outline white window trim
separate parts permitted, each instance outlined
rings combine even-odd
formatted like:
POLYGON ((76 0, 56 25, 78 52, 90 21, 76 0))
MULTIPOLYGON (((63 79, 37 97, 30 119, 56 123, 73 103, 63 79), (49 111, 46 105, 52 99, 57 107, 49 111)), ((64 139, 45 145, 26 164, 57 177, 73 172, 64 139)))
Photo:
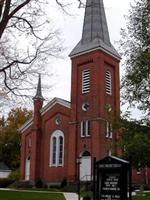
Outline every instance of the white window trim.
POLYGON ((91 136, 90 135, 89 132, 90 132, 89 128, 90 129, 89 125, 90 121, 88 120, 84 120, 86 121, 81 121, 81 131, 80 129, 81 136, 82 138, 87 137, 91 136), (83 135, 83 125, 85 122, 85 135, 83 135))
POLYGON ((106 121, 106 138, 112 139, 113 135, 112 130, 112 124, 110 122, 106 121))
POLYGON ((52 167, 57 167, 62 166, 63 168, 64 164, 64 135, 62 131, 58 130, 57 130, 53 132, 50 139, 50 153, 49 166, 52 167), (62 164, 59 163, 59 151, 60 149, 59 138, 61 135, 63 139, 63 148, 62 152, 63 150, 62 157, 62 164), (56 139, 56 162, 57 163, 53 164, 53 140, 54 136, 56 139))

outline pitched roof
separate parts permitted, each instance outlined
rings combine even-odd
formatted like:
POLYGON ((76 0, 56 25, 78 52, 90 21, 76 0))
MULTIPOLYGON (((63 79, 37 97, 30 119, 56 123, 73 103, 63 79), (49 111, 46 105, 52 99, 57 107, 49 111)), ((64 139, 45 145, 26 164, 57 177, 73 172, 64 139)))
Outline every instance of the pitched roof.
POLYGON ((116 58, 120 60, 120 56, 113 46, 110 41, 109 33, 107 25, 107 23, 104 6, 103 1, 104 0, 87 0, 86 4, 84 20, 82 35, 82 37, 80 41, 75 47, 70 54, 70 57, 73 57, 79 55, 95 50, 101 50, 116 57, 116 58))
POLYGON ((7 165, 2 162, 0 162, 0 171, 11 171, 8 167, 7 165))
POLYGON ((42 115, 54 106, 54 105, 59 104, 68 108, 71 108, 71 106, 70 102, 67 101, 63 99, 55 97, 56 98, 54 98, 46 105, 42 108, 41 113, 42 115))
POLYGON ((106 157, 98 161, 97 160, 97 164, 106 163, 111 163, 109 164, 114 163, 121 163, 125 165, 129 165, 129 161, 125 160, 115 156, 106 156, 106 157))
MULTIPOLYGON (((42 108, 40 112, 41 112, 41 115, 43 115, 50 109, 55 105, 58 104, 64 106, 68 108, 71 108, 71 106, 70 102, 67 101, 63 99, 55 97, 56 98, 54 98, 47 104, 42 108)), ((33 117, 30 119, 21 126, 18 131, 22 133, 23 132, 33 124, 33 117)))

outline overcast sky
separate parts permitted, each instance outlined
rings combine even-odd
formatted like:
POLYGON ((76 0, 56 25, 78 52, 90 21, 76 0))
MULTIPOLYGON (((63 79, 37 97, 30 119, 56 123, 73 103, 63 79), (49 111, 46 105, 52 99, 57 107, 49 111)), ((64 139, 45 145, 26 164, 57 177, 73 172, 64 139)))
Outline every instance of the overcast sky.
MULTIPOLYGON (((77 8, 77 4, 76 4, 68 11, 74 15, 70 16, 69 16, 62 14, 54 7, 55 22, 56 26, 61 28, 62 38, 63 36, 64 42, 64 46, 66 50, 63 55, 64 55, 64 59, 62 60, 58 60, 53 61, 53 65, 51 62, 49 69, 52 69, 51 67, 53 67, 53 74, 54 72, 53 81, 55 80, 55 84, 52 91, 46 95, 48 98, 59 97, 68 100, 70 100, 70 88, 71 82, 70 84, 71 74, 71 63, 69 58, 68 55, 74 47, 79 41, 81 37, 82 32, 83 20, 84 12, 84 8, 79 9, 77 8)), ((105 8, 109 31, 111 41, 114 45, 115 47, 115 41, 118 41, 120 38, 120 29, 124 27, 125 27, 125 20, 124 15, 127 15, 132 0, 127 0, 123 1, 119 0, 104 0, 104 4, 105 8)))
MULTIPOLYGON (((79 9, 78 7, 77 0, 72 1, 75 3, 68 10, 71 16, 64 14, 60 9, 58 12, 58 6, 54 5, 55 0, 49 1, 50 7, 47 6, 47 10, 49 14, 49 16, 53 21, 55 27, 60 28, 61 36, 63 39, 63 45, 66 50, 62 53, 63 59, 59 59, 49 60, 48 69, 54 75, 47 79, 42 79, 42 85, 48 84, 53 85, 52 89, 45 92, 43 90, 43 96, 47 99, 46 103, 52 99, 52 98, 57 97, 70 101, 71 71, 71 62, 68 56, 71 51, 79 41, 81 38, 83 23, 84 12, 84 8, 79 9)), ((120 29, 125 27, 125 20, 124 15, 128 15, 128 11, 130 7, 130 4, 135 0, 103 0, 105 9, 108 26, 110 38, 113 45, 116 46, 115 41, 120 41, 120 29)), ((141 113, 135 109, 133 111, 133 117, 137 118, 137 116, 141 116, 141 113)), ((123 72, 123 67, 120 65, 121 76, 123 72)), ((5 110, 1 110, 0 114, 5 112, 5 110)), ((31 103, 31 109, 34 107, 31 103)), ((126 111, 126 107, 122 109, 126 111)), ((2 107, 5 109, 5 106, 2 107)))

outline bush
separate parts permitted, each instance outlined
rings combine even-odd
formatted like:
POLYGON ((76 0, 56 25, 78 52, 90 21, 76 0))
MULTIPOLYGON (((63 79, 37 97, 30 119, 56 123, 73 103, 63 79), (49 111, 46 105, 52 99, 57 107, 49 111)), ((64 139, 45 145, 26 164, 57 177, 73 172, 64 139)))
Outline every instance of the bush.
POLYGON ((28 181, 17 181, 19 180, 16 181, 9 186, 9 188, 22 189, 29 189, 33 188, 34 185, 32 185, 34 184, 28 181))
POLYGON ((83 200, 91 200, 91 197, 88 195, 87 195, 83 197, 83 200))
POLYGON ((35 187, 38 188, 43 188, 43 183, 41 179, 39 179, 35 181, 35 187))
POLYGON ((20 173, 19 169, 16 170, 11 172, 9 176, 9 179, 16 180, 14 181, 19 180, 20 174, 20 173))
POLYGON ((150 184, 144 184, 143 187, 144 190, 150 190, 150 184))
POLYGON ((69 184, 61 188, 61 191, 64 192, 75 192, 76 194, 77 190, 77 185, 73 184, 69 184))
POLYGON ((63 179, 61 183, 60 187, 63 188, 66 186, 67 186, 67 180, 65 179, 63 179))
POLYGON ((3 178, 5 179, 0 179, 0 187, 2 188, 6 188, 7 187, 14 182, 14 180, 7 178, 3 178))

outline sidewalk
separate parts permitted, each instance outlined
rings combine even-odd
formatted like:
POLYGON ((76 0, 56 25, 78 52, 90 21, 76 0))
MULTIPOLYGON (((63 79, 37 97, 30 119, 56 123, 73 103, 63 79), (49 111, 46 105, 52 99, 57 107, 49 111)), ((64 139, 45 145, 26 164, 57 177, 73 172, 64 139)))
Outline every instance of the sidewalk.
MULTIPOLYGON (((67 200, 78 200, 78 195, 75 193, 63 193, 66 199, 67 200)), ((80 198, 81 200, 83 199, 81 198, 80 198)))

